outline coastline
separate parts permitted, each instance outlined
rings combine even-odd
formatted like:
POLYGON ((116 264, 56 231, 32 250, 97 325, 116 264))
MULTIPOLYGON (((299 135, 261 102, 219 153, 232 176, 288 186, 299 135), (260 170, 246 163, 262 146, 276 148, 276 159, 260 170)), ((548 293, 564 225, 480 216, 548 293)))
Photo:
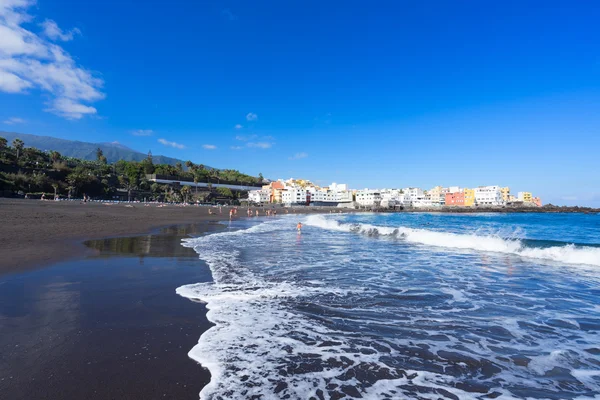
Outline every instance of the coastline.
MULTIPOLYGON (((168 398, 197 398, 199 391, 212 380, 209 371, 187 356, 200 336, 213 325, 207 318, 207 307, 190 301, 174 291, 182 285, 213 281, 211 271, 192 249, 182 246, 180 239, 220 230, 229 219, 228 208, 223 207, 223 214, 208 215, 209 207, 143 206, 89 204, 0 199, 0 217, 3 221, 0 239, 0 331, 0 376, 0 391, 13 399, 94 398, 151 398, 160 393, 168 398)), ((296 210, 297 214, 324 213, 319 209, 296 210)))
MULTIPOLYGON (((205 206, 187 206, 167 205, 160 207, 156 204, 145 205, 141 203, 130 204, 118 203, 107 205, 95 202, 83 203, 78 201, 62 202, 0 198, 0 255, 0 275, 24 271, 83 256, 89 251, 84 244, 85 241, 123 236, 143 235, 154 232, 158 229, 173 225, 228 221, 230 207, 222 207, 222 214, 218 214, 218 209, 205 206), (210 215, 209 208, 217 214, 210 215)), ((296 214, 321 213, 327 212, 317 208, 295 209, 296 214)), ((238 214, 234 219, 246 218, 245 213, 246 208, 240 208, 238 214)), ((263 216, 266 208, 258 208, 263 216)))

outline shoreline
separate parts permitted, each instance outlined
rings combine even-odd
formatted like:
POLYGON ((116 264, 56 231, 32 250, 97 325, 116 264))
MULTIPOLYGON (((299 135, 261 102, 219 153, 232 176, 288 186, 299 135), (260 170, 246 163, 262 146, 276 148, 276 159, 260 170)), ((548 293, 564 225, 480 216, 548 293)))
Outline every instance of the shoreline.
MULTIPOLYGON (((84 243, 93 240, 149 234, 166 227, 177 225, 229 221, 229 207, 222 206, 222 214, 218 214, 218 208, 206 206, 189 206, 167 205, 159 207, 156 203, 146 206, 142 203, 129 204, 115 203, 108 205, 101 203, 62 202, 0 198, 0 255, 0 275, 23 272, 78 258, 86 255, 89 250, 84 243), (217 213, 209 215, 209 208, 217 213)), ((289 210, 291 214, 327 213, 324 209, 309 208, 289 210)), ((245 215, 246 208, 239 207, 238 215, 233 219, 249 218, 245 215)), ((266 208, 251 207, 254 213, 257 208, 263 215, 266 208)))

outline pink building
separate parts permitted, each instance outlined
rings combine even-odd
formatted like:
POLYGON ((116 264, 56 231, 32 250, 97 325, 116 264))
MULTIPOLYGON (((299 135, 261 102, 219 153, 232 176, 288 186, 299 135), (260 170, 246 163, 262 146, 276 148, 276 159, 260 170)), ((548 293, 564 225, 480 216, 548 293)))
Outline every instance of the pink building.
POLYGON ((542 202, 540 197, 534 197, 533 196, 532 201, 537 207, 542 207, 542 202))
POLYGON ((446 193, 445 196, 445 205, 448 206, 463 206, 465 205, 465 201, 464 192, 456 192, 454 193, 446 193))

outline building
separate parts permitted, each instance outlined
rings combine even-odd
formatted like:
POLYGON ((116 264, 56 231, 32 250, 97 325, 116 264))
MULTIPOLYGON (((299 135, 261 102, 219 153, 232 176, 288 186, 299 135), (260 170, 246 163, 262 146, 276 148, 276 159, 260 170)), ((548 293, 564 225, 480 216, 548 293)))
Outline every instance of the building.
POLYGON ((464 198, 464 206, 469 207, 473 207, 475 204, 475 190, 466 188, 463 190, 464 198))
POLYGON ((272 182, 267 185, 263 186, 262 189, 270 192, 269 199, 268 203, 281 203, 282 201, 282 192, 285 188, 285 184, 281 181, 280 180, 278 181, 272 182))
POLYGON ((502 198, 502 194, 501 190, 499 186, 481 186, 475 189, 475 204, 478 206, 500 206, 505 204, 502 198))
POLYGON ((465 193, 461 191, 457 191, 457 192, 450 193, 446 193, 445 196, 445 205, 448 206, 457 206, 464 207, 465 205, 465 193))
POLYGON ((248 200, 253 203, 260 204, 265 203, 269 203, 270 201, 271 191, 262 189, 261 190, 251 191, 248 194, 248 200))
POLYGON ((281 202, 286 205, 309 205, 311 201, 312 196, 311 192, 305 189, 299 188, 287 188, 282 191, 281 198, 281 202))
POLYGON ((533 198, 531 193, 529 192, 518 192, 518 200, 524 202, 533 202, 533 198))
POLYGON ((441 206, 442 201, 442 197, 446 196, 442 193, 443 188, 441 186, 437 186, 427 191, 426 194, 431 201, 432 204, 440 204, 441 206))
POLYGON ((392 208, 404 206, 404 195, 401 189, 382 189, 381 192, 381 207, 386 208, 392 208))
MULTIPOLYGON (((402 191, 404 196, 403 205, 407 207, 413 207, 415 202, 417 202, 417 199, 422 199, 426 196, 423 190, 419 188, 403 188, 402 191)), ((429 203, 431 203, 431 199, 429 199, 429 203)))
POLYGON ((359 206, 364 207, 379 207, 381 203, 382 198, 381 197, 381 192, 378 190, 363 189, 365 190, 360 190, 356 192, 356 201, 359 206))
POLYGON ((413 208, 426 208, 439 207, 440 203, 435 204, 435 207, 433 204, 430 197, 425 195, 421 196, 419 196, 414 199, 411 204, 413 208))
POLYGON ((542 207, 542 202, 540 197, 533 197, 532 202, 538 207, 542 207))
POLYGON ((501 192, 503 200, 506 203, 510 201, 510 188, 508 187, 503 187, 502 189, 501 187, 501 192))

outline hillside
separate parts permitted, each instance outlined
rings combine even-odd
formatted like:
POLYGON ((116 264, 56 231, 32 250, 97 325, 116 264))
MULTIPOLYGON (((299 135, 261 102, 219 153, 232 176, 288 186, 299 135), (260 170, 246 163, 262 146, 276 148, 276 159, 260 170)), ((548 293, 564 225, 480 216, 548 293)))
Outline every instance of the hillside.
MULTIPOLYGON (((99 146, 110 164, 119 160, 132 161, 141 161, 147 157, 147 153, 139 152, 116 142, 114 143, 95 143, 67 140, 46 136, 0 131, 0 137, 5 137, 10 144, 16 138, 20 139, 24 142, 26 147, 33 147, 45 151, 57 151, 65 156, 87 160, 96 160, 96 150, 99 146)), ((174 165, 179 162, 186 163, 182 160, 160 155, 153 155, 153 161, 157 164, 163 164, 174 165)), ((207 170, 212 167, 206 166, 207 170)))

